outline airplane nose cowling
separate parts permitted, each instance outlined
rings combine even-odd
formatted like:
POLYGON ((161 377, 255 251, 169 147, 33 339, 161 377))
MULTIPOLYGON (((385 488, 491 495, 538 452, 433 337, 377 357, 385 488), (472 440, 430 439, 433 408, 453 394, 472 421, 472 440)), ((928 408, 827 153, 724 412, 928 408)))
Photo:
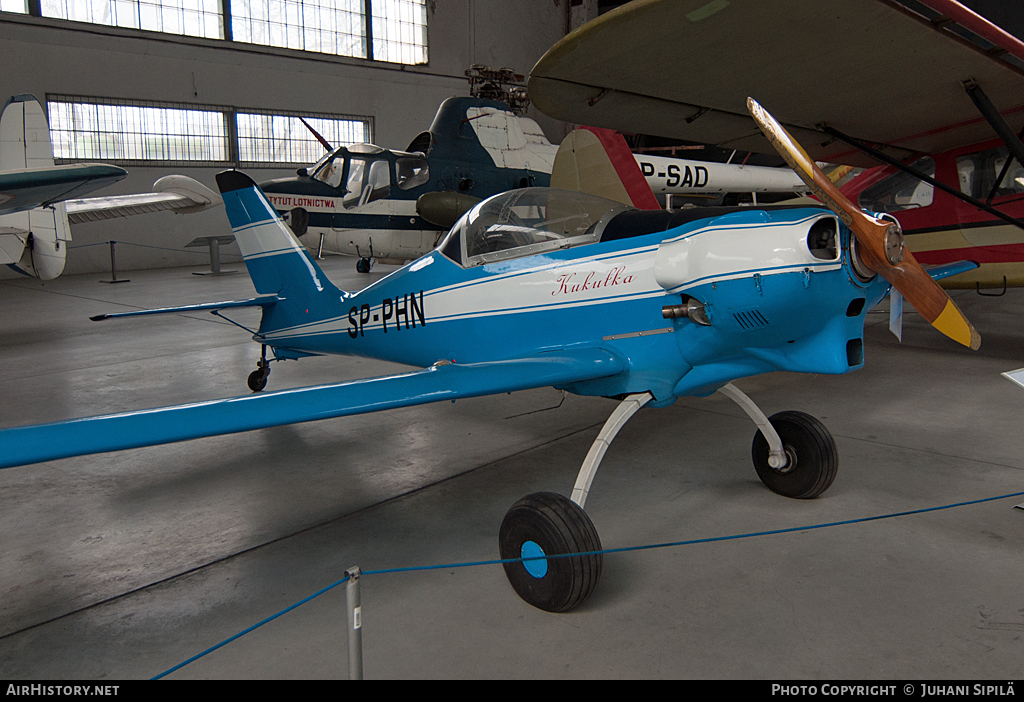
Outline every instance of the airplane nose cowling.
POLYGON ((804 216, 794 215, 795 209, 781 216, 757 210, 727 214, 710 221, 702 227, 665 240, 658 247, 655 263, 656 282, 667 291, 674 293, 712 281, 749 276, 756 271, 765 274, 833 266, 838 263, 838 253, 833 250, 833 260, 823 259, 809 248, 809 232, 816 229, 821 221, 835 222, 834 216, 817 210, 803 210, 804 216))

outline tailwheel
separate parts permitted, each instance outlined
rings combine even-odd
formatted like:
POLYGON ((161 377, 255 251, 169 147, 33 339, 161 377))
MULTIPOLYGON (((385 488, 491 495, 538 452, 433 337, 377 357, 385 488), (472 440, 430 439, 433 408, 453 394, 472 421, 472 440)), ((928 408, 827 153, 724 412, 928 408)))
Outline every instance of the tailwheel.
POLYGON ((806 413, 795 411, 783 411, 772 416, 768 419, 781 438, 786 456, 786 464, 779 468, 769 467, 769 445, 760 430, 755 435, 752 446, 752 457, 755 469, 762 482, 775 493, 792 498, 807 499, 817 497, 828 489, 836 477, 838 466, 838 454, 833 437, 821 421, 806 413))
POLYGON ((371 266, 371 262, 369 258, 360 258, 357 262, 356 268, 357 272, 362 273, 369 273, 371 266))
POLYGON ((261 392, 266 386, 271 370, 266 357, 266 346, 263 345, 261 351, 261 358, 257 363, 257 369, 248 375, 247 382, 248 387, 254 392, 261 392))
POLYGON ((254 392, 259 392, 266 388, 268 380, 269 372, 269 368, 265 369, 258 369, 249 374, 247 381, 248 387, 254 392))
POLYGON ((581 507, 564 496, 555 493, 541 492, 526 496, 512 506, 503 520, 499 535, 501 559, 537 558, 503 564, 509 582, 519 596, 533 606, 550 612, 566 612, 578 606, 589 597, 597 586, 604 558, 597 552, 602 549, 599 537, 591 520, 581 507), (544 559, 539 557, 582 552, 587 555, 544 559))

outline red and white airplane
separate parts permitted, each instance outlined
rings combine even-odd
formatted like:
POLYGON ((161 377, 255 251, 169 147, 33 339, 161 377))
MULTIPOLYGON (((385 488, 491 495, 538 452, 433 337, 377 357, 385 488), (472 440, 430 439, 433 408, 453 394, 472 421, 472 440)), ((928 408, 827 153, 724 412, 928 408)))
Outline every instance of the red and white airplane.
POLYGON ((1024 147, 1024 43, 954 0, 830 0, 825 2, 808 0, 635 0, 599 17, 586 31, 553 47, 530 73, 529 90, 533 105, 551 116, 573 122, 682 139, 761 153, 774 153, 745 110, 745 97, 756 93, 816 161, 869 168, 843 188, 843 193, 868 210, 888 212, 901 222, 909 247, 923 264, 975 259, 981 268, 944 280, 944 287, 1024 285, 1024 147), (650 55, 671 56, 673 65, 687 70, 642 71, 650 55), (902 169, 908 164, 932 181, 923 182, 902 169))
MULTIPOLYGON (((869 211, 890 213, 898 219, 917 259, 924 264, 941 264, 967 259, 978 262, 980 267, 942 282, 946 288, 1001 288, 1024 285, 1024 230, 1022 226, 1002 219, 995 213, 981 209, 894 166, 869 168, 840 189, 847 197, 869 211)), ((911 165, 915 169, 984 203, 1006 216, 1024 222, 1024 166, 1009 156, 1007 147, 999 138, 917 158, 911 165)))

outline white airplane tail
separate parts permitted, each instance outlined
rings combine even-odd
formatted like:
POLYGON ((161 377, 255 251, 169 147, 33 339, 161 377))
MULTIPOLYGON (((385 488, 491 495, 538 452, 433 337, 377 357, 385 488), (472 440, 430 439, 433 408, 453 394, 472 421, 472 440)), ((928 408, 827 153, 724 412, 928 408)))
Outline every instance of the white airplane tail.
POLYGON ((588 127, 582 127, 571 132, 561 144, 555 157, 551 177, 551 187, 578 191, 607 198, 643 209, 661 209, 659 204, 623 137, 613 130, 588 127))
MULTIPOLYGON (((0 263, 7 264, 23 273, 45 280, 56 278, 64 269, 67 244, 71 237, 64 204, 58 204, 0 216, 0 263)), ((36 98, 30 95, 17 95, 8 100, 0 117, 0 170, 38 169, 54 167, 53 152, 46 115, 36 98)))

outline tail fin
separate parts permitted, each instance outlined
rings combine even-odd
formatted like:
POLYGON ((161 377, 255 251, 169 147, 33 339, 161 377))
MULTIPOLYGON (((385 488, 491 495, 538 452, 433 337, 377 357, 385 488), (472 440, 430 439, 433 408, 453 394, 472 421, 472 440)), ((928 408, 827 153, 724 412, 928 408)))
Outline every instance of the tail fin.
MULTIPOLYGON (((64 204, 59 202, 51 207, 41 207, 0 216, 0 263, 6 263, 23 273, 45 280, 56 278, 64 269, 67 244, 71 237, 64 204)), ((53 151, 46 115, 37 99, 30 95, 17 95, 8 100, 0 117, 0 170, 41 169, 54 169, 53 151)))
POLYGON ((608 198, 643 209, 662 209, 659 204, 623 137, 613 130, 589 127, 581 127, 571 133, 561 144, 556 155, 551 177, 551 187, 580 191, 608 198))
POLYGON ((289 304, 279 304, 267 309, 267 314, 275 317, 288 309, 294 313, 281 320, 264 318, 264 327, 269 323, 274 326, 314 320, 337 312, 330 303, 337 303, 341 292, 326 277, 291 231, 282 221, 263 193, 252 179, 238 171, 225 171, 216 176, 230 224, 257 292, 261 294, 275 294, 289 304))

